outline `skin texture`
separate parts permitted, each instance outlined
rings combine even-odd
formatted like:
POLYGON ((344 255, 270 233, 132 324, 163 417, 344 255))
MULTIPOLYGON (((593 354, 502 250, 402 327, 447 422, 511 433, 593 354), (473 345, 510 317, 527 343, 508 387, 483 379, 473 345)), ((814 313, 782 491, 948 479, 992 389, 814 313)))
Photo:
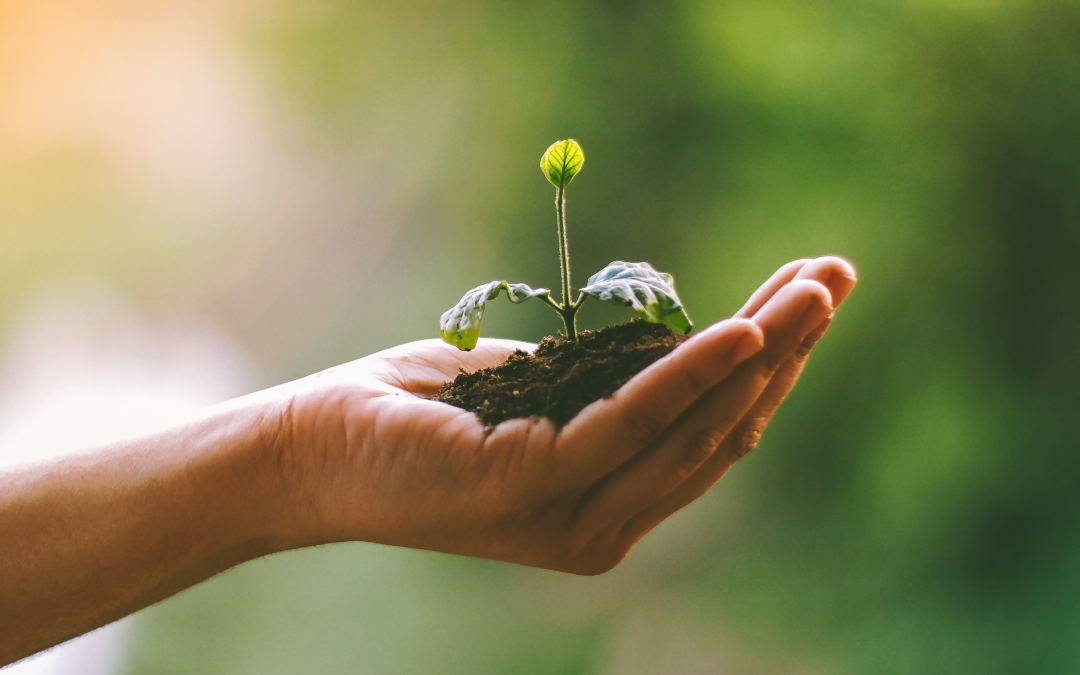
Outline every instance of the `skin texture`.
POLYGON ((488 434, 472 414, 425 398, 459 372, 495 365, 516 349, 534 345, 486 338, 467 354, 434 339, 407 344, 215 407, 198 421, 158 434, 54 460, 0 470, 0 661, 4 665, 134 612, 228 568, 265 554, 323 543, 359 540, 473 556, 585 575, 601 574, 618 564, 641 537, 673 513, 703 494, 755 445, 770 418, 795 383, 811 349, 856 281, 852 266, 840 258, 827 257, 786 264, 755 293, 736 317, 714 324, 638 375, 608 399, 594 402, 558 433, 548 420, 510 420, 488 434))

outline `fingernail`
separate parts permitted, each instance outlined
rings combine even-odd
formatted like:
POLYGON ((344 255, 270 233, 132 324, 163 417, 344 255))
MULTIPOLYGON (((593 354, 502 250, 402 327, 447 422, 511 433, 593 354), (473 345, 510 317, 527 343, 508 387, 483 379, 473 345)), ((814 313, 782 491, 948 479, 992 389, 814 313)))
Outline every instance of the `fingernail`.
POLYGON ((812 331, 833 312, 833 308, 815 296, 811 301, 810 305, 805 311, 802 317, 800 325, 800 338, 804 337, 812 331))
POLYGON ((754 331, 745 334, 738 342, 734 350, 734 358, 736 363, 740 363, 758 352, 764 347, 763 336, 760 332, 754 331))
POLYGON ((825 283, 826 287, 830 289, 834 308, 844 301, 857 283, 857 279, 853 275, 842 272, 833 272, 825 283))

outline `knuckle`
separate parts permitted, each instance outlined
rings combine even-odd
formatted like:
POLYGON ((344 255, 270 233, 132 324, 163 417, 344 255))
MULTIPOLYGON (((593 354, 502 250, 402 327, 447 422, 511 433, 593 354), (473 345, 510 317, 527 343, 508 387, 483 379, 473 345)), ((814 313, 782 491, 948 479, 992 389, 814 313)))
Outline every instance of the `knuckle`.
POLYGON ((755 418, 737 435, 733 448, 734 454, 737 459, 744 457, 757 446, 768 421, 768 417, 760 416, 755 418))
POLYGON ((652 413, 647 411, 636 410, 628 413, 625 419, 625 425, 626 433, 632 443, 639 445, 646 445, 656 439, 663 431, 666 425, 652 413))
POLYGON ((806 336, 795 351, 796 360, 800 363, 804 362, 813 348, 824 334, 828 328, 831 320, 827 319, 823 324, 806 336))
POLYGON ((703 368, 687 368, 683 374, 683 388, 691 393, 695 399, 710 389, 714 383, 714 379, 711 375, 711 370, 703 368))
POLYGON ((792 355, 792 360, 796 363, 801 364, 805 362, 813 347, 813 343, 809 343, 805 341, 799 345, 799 346, 792 355))
POLYGON ((764 379, 770 379, 776 372, 786 359, 786 354, 776 352, 772 351, 763 358, 758 361, 758 376, 764 379))
POLYGON ((715 429, 706 428, 698 431, 684 446, 682 460, 683 468, 688 471, 694 470, 707 460, 714 452, 725 436, 715 429))

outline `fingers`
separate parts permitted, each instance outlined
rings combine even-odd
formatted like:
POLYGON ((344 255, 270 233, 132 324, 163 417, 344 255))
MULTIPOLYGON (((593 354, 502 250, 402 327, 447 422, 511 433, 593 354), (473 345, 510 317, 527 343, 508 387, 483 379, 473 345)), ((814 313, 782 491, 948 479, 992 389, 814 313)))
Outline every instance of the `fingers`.
POLYGON ((814 259, 803 259, 794 261, 783 266, 753 294, 746 304, 735 316, 741 318, 752 318, 778 290, 792 280, 813 280, 822 283, 830 292, 834 307, 839 305, 846 297, 856 282, 855 270, 851 264, 836 256, 824 256, 814 259))
POLYGON ((819 282, 807 280, 800 280, 791 282, 779 291, 752 319, 767 336, 766 347, 758 357, 762 366, 771 373, 798 347, 801 340, 825 320, 834 311, 831 295, 826 287, 819 282))
POLYGON ((635 541, 668 517, 701 496, 720 480, 734 464, 756 446, 767 423, 793 385, 810 351, 828 328, 830 320, 826 319, 822 324, 805 337, 796 352, 781 367, 750 410, 723 440, 712 454, 693 475, 662 498, 631 519, 624 528, 625 535, 635 541))
POLYGON ((815 280, 826 286, 830 292, 834 308, 839 306, 851 291, 856 282, 856 274, 853 266, 845 260, 836 256, 824 256, 815 259, 801 267, 793 279, 798 280, 815 280))
POLYGON ((774 371, 798 348, 805 337, 827 318, 833 309, 829 291, 816 281, 801 280, 791 282, 777 292, 760 310, 754 320, 765 334, 765 348, 740 366, 734 373, 695 401, 650 449, 637 455, 602 480, 585 498, 580 512, 582 518, 597 524, 625 521, 648 505, 656 503, 675 490, 696 473, 753 407, 772 380, 774 371))
POLYGON ((763 284, 755 292, 743 307, 733 316, 737 318, 751 318, 784 286, 793 279, 798 272, 812 260, 808 259, 799 259, 786 264, 780 268, 763 284))
POLYGON ((813 347, 824 334, 831 323, 831 319, 826 319, 806 337, 795 352, 780 366, 759 398, 748 413, 740 422, 733 433, 725 440, 725 454, 732 464, 743 457, 756 447, 766 426, 780 405, 793 388, 803 369, 813 347))
POLYGON ((714 325, 689 340, 678 349, 646 368, 608 398, 591 404, 561 430, 559 440, 558 461, 587 486, 621 465, 651 443, 695 401, 730 374, 737 365, 762 349, 764 343, 761 329, 757 323, 743 319, 730 319, 714 325))

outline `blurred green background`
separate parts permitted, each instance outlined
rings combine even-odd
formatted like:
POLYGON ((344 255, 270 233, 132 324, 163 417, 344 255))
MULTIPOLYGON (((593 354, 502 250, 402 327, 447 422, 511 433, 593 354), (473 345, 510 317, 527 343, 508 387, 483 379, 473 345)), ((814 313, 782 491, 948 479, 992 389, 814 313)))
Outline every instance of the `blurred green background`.
MULTIPOLYGON (((91 279, 115 289, 150 317, 195 316, 211 323, 247 355, 256 387, 295 377, 405 341, 435 336, 439 314, 471 287, 494 278, 558 287, 553 192, 538 170, 539 155, 556 138, 579 139, 589 160, 568 194, 569 237, 577 282, 613 259, 647 260, 673 275, 698 326, 732 314, 759 283, 787 260, 834 252, 855 262, 860 282, 759 447, 711 493, 654 532, 613 573, 589 579, 431 553, 352 543, 278 555, 235 569, 139 614, 127 666, 130 675, 329 673, 1080 673, 1080 464, 1076 442, 1080 369, 1080 3, 1073 0, 730 1, 279 0, 157 5, 119 0, 0 0, 0 331, 14 324, 42 287, 91 279)), ((560 327, 546 308, 498 303, 487 312, 485 334, 536 340, 560 327)), ((626 319, 623 310, 590 305, 584 328, 626 319)))

